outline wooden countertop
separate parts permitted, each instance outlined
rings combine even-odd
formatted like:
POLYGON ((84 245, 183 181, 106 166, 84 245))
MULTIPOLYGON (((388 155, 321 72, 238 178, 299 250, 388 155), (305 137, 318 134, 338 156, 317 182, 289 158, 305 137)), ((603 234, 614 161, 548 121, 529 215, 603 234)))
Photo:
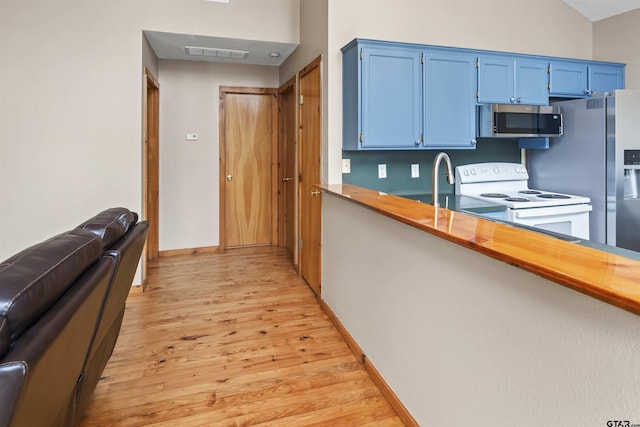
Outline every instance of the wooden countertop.
POLYGON ((537 233, 501 224, 441 207, 436 210, 432 205, 413 201, 405 198, 346 184, 317 186, 324 191, 368 208, 413 227, 507 263, 631 312, 640 315, 640 262, 626 257, 567 242, 537 233))

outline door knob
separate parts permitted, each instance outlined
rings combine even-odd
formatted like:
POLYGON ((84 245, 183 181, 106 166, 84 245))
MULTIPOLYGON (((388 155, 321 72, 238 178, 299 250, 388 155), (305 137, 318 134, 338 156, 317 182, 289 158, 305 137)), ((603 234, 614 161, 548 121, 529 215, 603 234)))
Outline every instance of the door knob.
POLYGON ((292 178, 288 177, 283 177, 282 180, 282 182, 287 182, 292 180, 292 178))
POLYGON ((227 175, 226 180, 228 181, 232 181, 233 178, 232 175, 227 175))
POLYGON ((311 195, 314 196, 318 196, 320 193, 320 191, 311 191, 311 195))

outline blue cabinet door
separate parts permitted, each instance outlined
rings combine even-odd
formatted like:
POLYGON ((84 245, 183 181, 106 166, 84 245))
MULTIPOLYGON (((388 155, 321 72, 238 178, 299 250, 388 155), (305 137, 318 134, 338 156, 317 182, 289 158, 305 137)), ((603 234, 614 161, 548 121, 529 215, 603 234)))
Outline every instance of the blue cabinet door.
POLYGON ((548 105, 548 86, 547 65, 545 61, 521 59, 504 56, 489 56, 483 55, 478 57, 478 103, 498 103, 502 104, 515 103, 542 105, 548 105))
POLYGON ((512 98, 514 98, 514 80, 515 76, 513 59, 503 57, 481 56, 478 59, 478 68, 477 72, 478 78, 478 102, 483 103, 510 103, 512 98))
POLYGON ((621 66, 595 65, 589 65, 589 86, 590 94, 592 94, 612 91, 618 89, 624 89, 624 68, 621 66))
POLYGON ((476 56, 470 53, 448 52, 436 52, 424 51, 424 138, 423 147, 428 148, 475 148, 475 64, 476 56))
POLYGON ((422 86, 421 50, 417 49, 397 47, 366 47, 362 47, 362 76, 361 109, 362 119, 361 148, 382 149, 415 148, 420 146, 422 129, 422 86))
POLYGON ((588 66, 584 63, 579 63, 559 61, 554 61, 550 63, 549 88, 549 92, 551 96, 575 97, 583 97, 588 96, 589 92, 588 79, 588 66))
POLYGON ((517 59, 515 62, 515 88, 514 95, 517 103, 536 105, 547 105, 549 100, 548 89, 548 73, 547 71, 548 63, 544 61, 517 59))

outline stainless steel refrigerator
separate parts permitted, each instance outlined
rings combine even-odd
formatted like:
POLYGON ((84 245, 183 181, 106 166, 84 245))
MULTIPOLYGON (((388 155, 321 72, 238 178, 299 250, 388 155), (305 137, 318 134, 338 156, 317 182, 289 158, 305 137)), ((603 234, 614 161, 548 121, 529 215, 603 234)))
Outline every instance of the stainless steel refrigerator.
POLYGON ((592 98, 553 102, 562 108, 564 133, 562 137, 550 138, 550 148, 545 150, 528 150, 526 156, 530 187, 590 197, 593 208, 590 218, 590 240, 640 252, 640 198, 638 192, 640 181, 640 104, 640 91, 630 90, 619 90, 592 98))

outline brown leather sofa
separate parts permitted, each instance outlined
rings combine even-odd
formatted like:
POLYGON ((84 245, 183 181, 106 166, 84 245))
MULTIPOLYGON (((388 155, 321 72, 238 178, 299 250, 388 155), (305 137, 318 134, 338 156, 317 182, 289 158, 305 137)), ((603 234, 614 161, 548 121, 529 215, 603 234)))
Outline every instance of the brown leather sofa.
POLYGON ((0 427, 74 426, 79 423, 115 345, 120 330, 125 309, 125 303, 148 232, 148 222, 139 222, 136 214, 124 208, 113 208, 104 211, 75 228, 30 247, 0 263, 0 427))

